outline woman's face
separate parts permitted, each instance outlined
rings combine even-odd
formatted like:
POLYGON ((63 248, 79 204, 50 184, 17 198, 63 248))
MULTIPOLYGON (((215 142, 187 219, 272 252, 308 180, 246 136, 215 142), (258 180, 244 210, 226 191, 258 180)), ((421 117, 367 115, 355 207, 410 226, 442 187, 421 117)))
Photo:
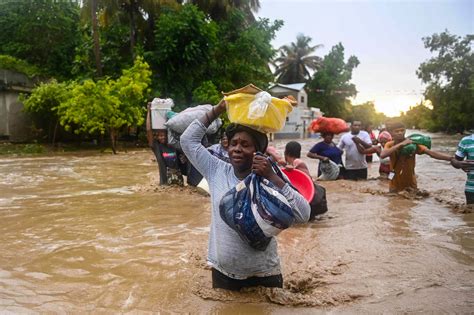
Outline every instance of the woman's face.
POLYGON ((253 138, 246 132, 242 131, 243 132, 238 132, 230 139, 229 143, 228 150, 230 161, 232 166, 239 171, 243 171, 250 170, 252 166, 254 153, 256 152, 256 150, 253 138))

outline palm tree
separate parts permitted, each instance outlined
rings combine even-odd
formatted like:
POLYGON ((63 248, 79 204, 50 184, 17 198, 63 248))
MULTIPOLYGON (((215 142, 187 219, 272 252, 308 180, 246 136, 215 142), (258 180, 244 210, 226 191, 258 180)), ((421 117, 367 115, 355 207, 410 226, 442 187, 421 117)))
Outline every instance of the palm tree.
POLYGON ((279 52, 279 56, 273 61, 276 66, 275 76, 277 82, 285 84, 297 83, 304 82, 311 77, 310 71, 317 70, 321 64, 323 58, 311 54, 323 45, 319 44, 314 46, 309 45, 312 40, 311 38, 303 35, 304 34, 298 34, 296 43, 294 43, 280 47, 279 52))
MULTIPOLYGON (((178 3, 174 0, 87 0, 83 0, 82 17, 87 21, 92 18, 94 42, 97 31, 97 25, 94 30, 94 15, 90 15, 89 11, 100 15, 100 20, 104 27, 112 23, 129 24, 130 34, 129 40, 130 44, 130 52, 133 60, 135 48, 138 41, 146 37, 148 42, 153 41, 154 37, 154 33, 155 18, 160 12, 162 7, 166 6, 171 7, 177 7, 178 3), (97 8, 94 10, 94 4, 97 8)), ((95 23, 97 24, 97 17, 95 23)))
POLYGON ((248 21, 251 22, 255 21, 254 13, 258 11, 260 7, 260 0, 190 0, 185 2, 191 3, 199 7, 199 9, 208 14, 212 19, 216 20, 220 20, 226 18, 232 9, 238 9, 242 11, 246 16, 248 21))
POLYGON ((97 76, 102 77, 102 68, 100 48, 98 19, 97 18, 97 13, 99 9, 98 6, 98 0, 90 0, 88 1, 84 1, 82 7, 81 14, 81 18, 86 21, 91 22, 92 29, 93 45, 93 49, 95 60, 97 76))

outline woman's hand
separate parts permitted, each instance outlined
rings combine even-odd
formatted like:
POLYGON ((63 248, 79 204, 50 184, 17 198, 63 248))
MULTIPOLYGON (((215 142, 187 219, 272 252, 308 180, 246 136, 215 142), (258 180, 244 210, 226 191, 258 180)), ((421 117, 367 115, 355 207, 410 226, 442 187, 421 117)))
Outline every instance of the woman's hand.
POLYGON ((285 185, 285 182, 273 171, 272 166, 270 162, 265 156, 259 155, 254 155, 252 167, 252 170, 255 174, 263 177, 270 181, 278 187, 281 188, 285 185))
POLYGON ((222 98, 219 103, 215 106, 214 105, 214 110, 217 115, 219 115, 224 112, 225 112, 227 108, 227 104, 224 98, 222 98))
POLYGON ((268 179, 274 174, 275 174, 272 168, 271 164, 265 156, 259 155, 254 155, 253 159, 252 170, 255 174, 259 175, 268 179))

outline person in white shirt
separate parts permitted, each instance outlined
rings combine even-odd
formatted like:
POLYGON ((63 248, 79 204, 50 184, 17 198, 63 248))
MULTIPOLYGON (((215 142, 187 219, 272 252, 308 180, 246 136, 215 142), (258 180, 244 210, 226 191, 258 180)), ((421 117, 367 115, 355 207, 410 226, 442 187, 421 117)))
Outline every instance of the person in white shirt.
POLYGON ((338 145, 338 148, 345 151, 345 164, 344 179, 354 180, 367 179, 368 174, 367 170, 368 166, 365 156, 364 150, 372 147, 372 142, 369 135, 366 131, 361 131, 361 121, 353 121, 351 125, 351 131, 342 136, 338 145))

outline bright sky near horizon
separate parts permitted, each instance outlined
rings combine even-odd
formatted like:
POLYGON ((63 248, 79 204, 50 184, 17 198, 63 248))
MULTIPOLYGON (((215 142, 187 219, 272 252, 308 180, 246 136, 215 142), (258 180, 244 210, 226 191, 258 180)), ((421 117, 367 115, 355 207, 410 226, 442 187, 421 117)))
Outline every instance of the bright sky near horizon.
POLYGON ((301 33, 312 38, 312 45, 323 44, 323 48, 314 53, 322 57, 328 53, 331 48, 340 41, 345 48, 345 58, 355 54, 361 63, 354 71, 352 81, 356 86, 358 93, 352 104, 358 104, 368 101, 374 101, 377 110, 389 116, 396 116, 422 100, 424 87, 416 75, 416 71, 420 64, 432 56, 428 49, 424 48, 422 37, 442 32, 446 29, 452 34, 463 36, 474 33, 474 0, 438 0, 434 1, 422 0, 411 1, 373 0, 342 1, 302 0, 260 0, 261 7, 257 16, 272 19, 282 19, 285 25, 277 32, 276 38, 272 43, 275 48, 296 41, 297 34, 301 33))

